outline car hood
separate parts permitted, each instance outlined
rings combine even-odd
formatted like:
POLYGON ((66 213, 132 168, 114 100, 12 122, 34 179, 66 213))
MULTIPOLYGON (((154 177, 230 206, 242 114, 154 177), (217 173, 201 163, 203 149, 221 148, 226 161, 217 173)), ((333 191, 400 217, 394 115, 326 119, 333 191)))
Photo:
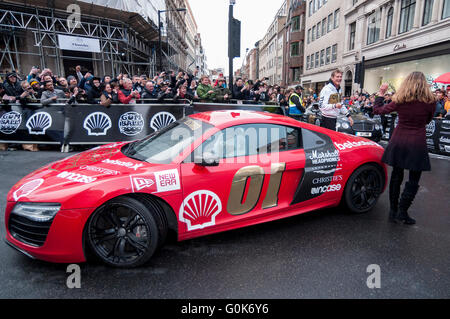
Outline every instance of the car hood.
POLYGON ((157 192, 159 184, 155 181, 158 173, 168 171, 176 175, 178 187, 168 188, 173 191, 179 190, 179 181, 177 165, 173 164, 152 164, 135 160, 125 156, 120 150, 127 143, 116 143, 110 145, 99 147, 50 164, 28 175, 16 184, 10 191, 7 198, 11 202, 32 202, 51 203, 55 202, 62 203, 64 208, 81 208, 96 207, 98 199, 123 193, 139 192, 140 191, 157 192))

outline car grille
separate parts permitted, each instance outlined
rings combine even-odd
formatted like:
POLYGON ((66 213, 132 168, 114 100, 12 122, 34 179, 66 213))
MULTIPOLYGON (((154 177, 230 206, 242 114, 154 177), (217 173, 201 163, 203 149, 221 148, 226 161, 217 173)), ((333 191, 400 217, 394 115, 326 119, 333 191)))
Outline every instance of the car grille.
POLYGON ((44 222, 39 222, 33 221, 27 218, 13 214, 11 214, 9 221, 9 230, 12 236, 16 239, 24 243, 35 246, 39 247, 44 244, 48 234, 52 221, 44 222))
POLYGON ((374 124, 370 123, 367 123, 364 122, 360 123, 355 123, 352 128, 353 128, 354 131, 371 132, 374 130, 374 124))

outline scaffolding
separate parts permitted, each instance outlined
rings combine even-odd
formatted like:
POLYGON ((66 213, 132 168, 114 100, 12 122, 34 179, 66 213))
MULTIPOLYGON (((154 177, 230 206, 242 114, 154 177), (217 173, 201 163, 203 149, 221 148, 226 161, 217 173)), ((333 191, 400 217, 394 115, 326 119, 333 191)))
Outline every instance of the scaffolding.
MULTIPOLYGON (((89 60, 96 65, 97 72, 114 76, 120 73, 154 75, 156 71, 156 40, 158 31, 156 26, 138 14, 129 12, 121 13, 124 17, 124 21, 106 18, 100 15, 94 16, 83 14, 80 23, 72 28, 68 22, 70 14, 65 11, 51 6, 45 7, 27 6, 6 2, 0 2, 0 73, 4 74, 8 71, 14 70, 21 74, 27 74, 29 70, 24 70, 21 62, 23 57, 32 57, 36 59, 34 65, 39 61, 42 68, 51 65, 55 66, 55 74, 64 75, 64 60, 89 60), (58 35, 69 35, 99 40, 101 53, 93 53, 91 57, 82 57, 69 54, 59 48, 58 35), (30 46, 30 38, 33 43, 30 46)), ((106 8, 102 9, 107 12, 106 8)))

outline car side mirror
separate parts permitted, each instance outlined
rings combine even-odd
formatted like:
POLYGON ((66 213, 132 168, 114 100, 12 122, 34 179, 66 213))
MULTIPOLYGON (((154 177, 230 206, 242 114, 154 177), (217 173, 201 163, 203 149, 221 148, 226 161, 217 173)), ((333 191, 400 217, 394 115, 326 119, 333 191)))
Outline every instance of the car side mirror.
POLYGON ((206 167, 210 167, 219 166, 219 162, 220 160, 218 156, 214 154, 209 152, 206 152, 202 154, 204 155, 196 155, 194 158, 194 163, 197 165, 206 167))

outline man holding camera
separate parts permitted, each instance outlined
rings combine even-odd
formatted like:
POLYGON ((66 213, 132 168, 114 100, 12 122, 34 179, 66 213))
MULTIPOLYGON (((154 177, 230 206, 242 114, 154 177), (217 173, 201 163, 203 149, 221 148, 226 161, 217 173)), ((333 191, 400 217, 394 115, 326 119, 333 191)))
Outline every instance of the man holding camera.
POLYGON ((337 117, 342 114, 348 117, 351 127, 354 124, 349 111, 342 103, 342 91, 341 84, 343 76, 343 72, 339 70, 332 71, 331 78, 328 84, 321 90, 320 94, 319 107, 323 118, 322 127, 332 130, 336 130, 337 117))

